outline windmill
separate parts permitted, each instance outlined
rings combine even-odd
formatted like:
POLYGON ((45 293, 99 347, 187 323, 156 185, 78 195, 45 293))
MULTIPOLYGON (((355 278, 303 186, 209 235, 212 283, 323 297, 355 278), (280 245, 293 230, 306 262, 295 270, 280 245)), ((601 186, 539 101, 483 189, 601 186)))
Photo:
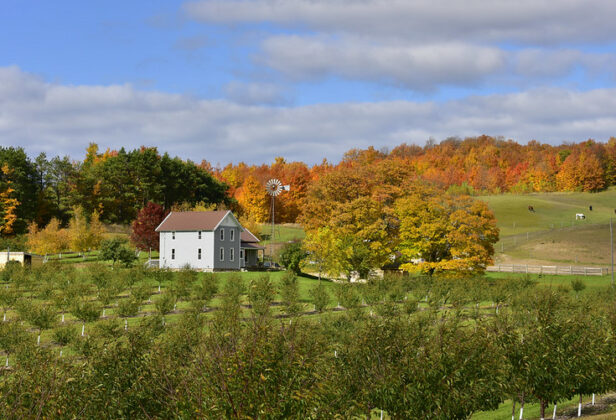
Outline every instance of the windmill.
POLYGON ((275 178, 269 180, 266 184, 266 189, 267 193, 271 196, 271 215, 272 231, 270 241, 270 257, 273 262, 273 243, 275 228, 275 197, 279 195, 283 191, 290 191, 290 185, 282 185, 281 181, 275 178))

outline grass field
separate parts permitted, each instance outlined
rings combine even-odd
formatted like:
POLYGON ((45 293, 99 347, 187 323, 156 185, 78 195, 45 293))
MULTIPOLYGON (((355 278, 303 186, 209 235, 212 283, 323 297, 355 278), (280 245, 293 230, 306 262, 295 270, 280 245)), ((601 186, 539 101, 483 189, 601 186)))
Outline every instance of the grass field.
POLYGON ((615 211, 616 205, 616 188, 612 187, 608 190, 597 193, 541 193, 520 195, 508 194, 476 197, 487 202, 496 215, 497 223, 503 237, 564 227, 579 227, 597 224, 608 224, 611 217, 616 217, 615 211), (575 213, 582 213, 586 216, 585 220, 575 220, 575 213), (531 212, 527 209, 529 205, 534 207, 535 212, 531 212), (591 204, 594 211, 588 211, 591 204))
MULTIPOLYGON (((297 224, 275 224, 273 243, 285 243, 291 241, 301 240, 305 237, 305 233, 301 225, 297 224)), ((271 224, 262 224, 260 227, 260 232, 262 239, 261 244, 269 244, 271 241, 272 231, 271 224)))
POLYGON ((545 265, 589 265, 607 266, 611 263, 609 222, 611 217, 616 217, 616 188, 597 193, 541 193, 520 195, 508 194, 477 197, 486 201, 495 214, 500 232, 500 241, 495 245, 497 263, 511 263, 545 265), (587 217, 583 220, 575 220, 575 213, 583 213, 587 217), (529 205, 534 207, 534 213, 528 210, 529 205), (591 204, 594 211, 588 210, 591 204))

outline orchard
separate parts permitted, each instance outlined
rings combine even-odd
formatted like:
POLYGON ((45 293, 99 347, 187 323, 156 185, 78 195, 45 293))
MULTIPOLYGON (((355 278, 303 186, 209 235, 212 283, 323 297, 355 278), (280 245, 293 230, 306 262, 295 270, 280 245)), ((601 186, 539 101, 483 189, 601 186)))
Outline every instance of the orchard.
POLYGON ((29 269, 11 265, 2 272, 0 306, 6 317, 0 323, 0 349, 4 357, 0 374, 0 417, 5 418, 378 418, 380 414, 393 419, 467 419, 477 412, 493 410, 505 401, 513 401, 516 418, 524 407, 539 405, 542 417, 551 417, 554 404, 616 390, 616 294, 608 287, 553 286, 530 278, 464 278, 388 275, 359 283, 321 281, 286 273, 198 273, 188 270, 173 272, 92 264, 81 267, 51 263, 29 269))

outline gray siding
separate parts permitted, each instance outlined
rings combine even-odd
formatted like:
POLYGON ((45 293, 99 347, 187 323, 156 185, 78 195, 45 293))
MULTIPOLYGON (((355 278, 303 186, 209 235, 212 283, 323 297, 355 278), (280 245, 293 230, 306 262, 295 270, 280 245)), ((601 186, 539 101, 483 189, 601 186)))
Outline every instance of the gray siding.
POLYGON ((258 262, 258 250, 252 249, 245 249, 245 261, 244 266, 248 268, 255 267, 257 266, 258 262))
POLYGON ((214 269, 219 270, 240 270, 240 228, 237 226, 224 226, 220 225, 214 232, 214 269), (221 246, 224 250, 224 260, 221 262, 220 255, 220 250, 221 246), (224 240, 220 240, 220 231, 224 229, 224 240), (229 260, 231 254, 230 249, 233 249, 234 255, 233 261, 229 260), (234 231, 234 238, 231 242, 231 231, 234 231))

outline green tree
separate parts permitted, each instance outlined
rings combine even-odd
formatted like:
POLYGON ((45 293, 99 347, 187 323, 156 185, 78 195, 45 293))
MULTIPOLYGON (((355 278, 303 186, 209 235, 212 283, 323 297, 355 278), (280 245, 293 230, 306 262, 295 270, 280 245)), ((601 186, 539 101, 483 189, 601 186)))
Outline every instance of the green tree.
POLYGON ((100 251, 99 258, 104 261, 112 260, 112 267, 119 261, 126 266, 131 266, 136 259, 135 253, 127 247, 127 240, 117 237, 108 240, 102 241, 100 251))
POLYGON ((310 290, 310 295, 316 311, 321 312, 326 308, 330 301, 330 297, 329 294, 321 282, 319 284, 310 290))
POLYGON ((283 267, 291 271, 297 275, 301 274, 301 265, 303 261, 307 256, 307 254, 303 247, 301 242, 296 242, 287 244, 280 250, 279 255, 279 260, 283 267))
POLYGON ((299 314, 303 308, 303 306, 300 302, 299 297, 299 287, 296 275, 291 272, 286 272, 282 277, 280 283, 280 293, 286 313, 291 316, 295 316, 299 314))
POLYGON ((249 301, 252 309, 253 317, 258 320, 265 318, 271 315, 270 306, 275 298, 276 292, 275 288, 268 274, 263 274, 250 282, 248 293, 249 301))
POLYGON ((216 294, 218 290, 218 277, 212 273, 206 273, 200 282, 196 282, 193 287, 193 304, 195 308, 199 311, 205 310, 207 306, 216 294))

